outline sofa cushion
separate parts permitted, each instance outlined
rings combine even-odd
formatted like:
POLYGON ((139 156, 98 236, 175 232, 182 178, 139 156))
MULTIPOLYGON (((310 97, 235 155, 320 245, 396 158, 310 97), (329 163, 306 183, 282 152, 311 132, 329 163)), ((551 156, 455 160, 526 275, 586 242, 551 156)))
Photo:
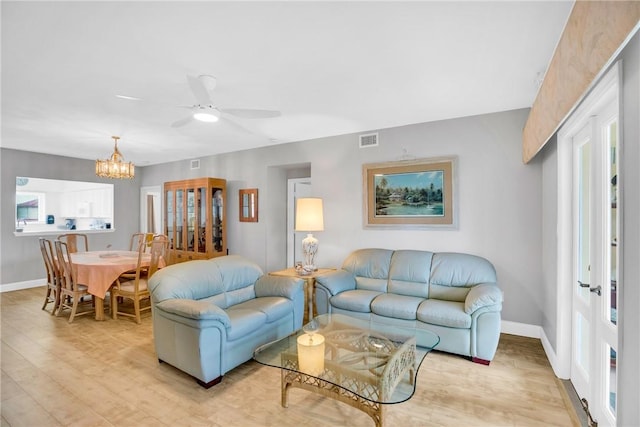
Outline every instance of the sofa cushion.
POLYGON ((230 326, 227 330, 227 336, 229 340, 234 340, 243 337, 260 328, 265 322, 266 324, 267 316, 264 312, 252 309, 237 307, 239 308, 232 307, 226 310, 230 320, 230 326))
POLYGON ((210 260, 218 265, 225 292, 233 291, 253 285, 263 273, 260 267, 256 264, 238 255, 230 255, 222 257, 214 258, 210 260))
POLYGON ((240 303, 251 300, 255 298, 255 291, 253 283, 243 287, 229 291, 224 293, 225 299, 226 307, 231 307, 240 303))
POLYGON ((357 276, 355 277, 356 285, 357 289, 373 291, 378 292, 387 292, 387 288, 388 280, 386 279, 380 279, 365 277, 357 276))
POLYGON ((388 292, 400 295, 404 295, 428 298, 428 285, 433 253, 428 251, 406 250, 399 250, 394 252, 391 260, 389 276, 388 292))
POLYGON ((382 316, 400 319, 412 320, 416 320, 418 306, 424 301, 424 298, 410 296, 391 294, 383 294, 376 297, 371 304, 371 309, 372 313, 382 316))
POLYGON ((393 251, 385 249, 361 249, 353 252, 343 261, 342 269, 351 272, 356 278, 357 288, 374 291, 385 292, 387 287, 390 263, 393 251))
POLYGON ((430 283, 435 284, 449 286, 468 286, 480 283, 488 283, 497 281, 495 270, 492 264, 484 258, 468 254, 456 253, 437 253, 433 256, 430 279, 430 283))
POLYGON ((354 290, 342 292, 339 294, 330 298, 331 305, 338 308, 351 311, 371 313, 371 303, 377 296, 383 294, 381 292, 366 290, 361 290, 354 290))
POLYGON ((474 255, 458 253, 436 253, 433 257, 431 269, 429 297, 444 300, 463 302, 469 292, 469 288, 480 283, 491 283, 497 281, 496 273, 492 264, 485 259, 474 255))
POLYGON ((165 312, 174 314, 184 318, 190 319, 196 322, 207 320, 213 320, 221 322, 226 328, 231 326, 228 314, 220 307, 205 300, 169 299, 156 304, 156 308, 165 312))
POLYGON ((464 311, 464 303, 431 299, 423 301, 419 306, 417 312, 417 319, 423 322, 443 326, 454 328, 471 328, 471 316, 464 311))
POLYGON ((204 298, 197 301, 200 301, 207 302, 215 305, 221 308, 226 309, 228 306, 225 293, 224 292, 219 294, 211 296, 212 297, 204 298))
POLYGON ((258 265, 238 255, 230 255, 206 260, 193 260, 168 266, 155 273, 149 280, 149 288, 155 303, 170 299, 190 299, 197 300, 228 292, 223 304, 217 299, 216 303, 223 307, 227 307, 254 297, 253 285, 263 273, 258 265))
POLYGON ((222 279, 218 265, 209 260, 194 260, 170 265, 157 271, 149 280, 148 284, 151 292, 152 298, 156 303, 169 299, 184 299, 197 300, 223 293, 224 291, 222 279))
POLYGON ((288 315, 293 311, 293 304, 291 300, 283 297, 260 297, 241 303, 230 308, 229 311, 240 309, 248 309, 263 312, 267 317, 265 322, 270 323, 288 315))

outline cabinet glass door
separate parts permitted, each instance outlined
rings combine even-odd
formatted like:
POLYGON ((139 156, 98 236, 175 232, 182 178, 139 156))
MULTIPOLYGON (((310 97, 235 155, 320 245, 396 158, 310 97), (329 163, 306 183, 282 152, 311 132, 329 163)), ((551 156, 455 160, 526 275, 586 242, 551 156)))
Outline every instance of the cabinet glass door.
POLYGON ((207 220, 206 211, 206 187, 201 187, 197 189, 196 204, 196 210, 197 218, 196 222, 197 226, 197 252, 202 253, 206 253, 206 218, 207 220))
POLYGON ((166 212, 165 216, 166 220, 166 228, 165 232, 169 239, 170 243, 170 248, 173 249, 175 236, 174 235, 174 204, 173 191, 170 190, 166 192, 166 212))
POLYGON ((185 216, 184 215, 184 199, 183 195, 184 191, 181 189, 175 190, 176 200, 176 237, 175 248, 178 250, 184 250, 184 236, 183 232, 185 216))
POLYGON ((224 202, 223 197, 223 191, 219 188, 212 188, 212 224, 213 248, 214 252, 219 253, 223 252, 223 210, 224 212, 223 205, 224 202))
POLYGON ((187 229, 187 251, 195 251, 196 237, 195 229, 196 223, 195 191, 193 188, 189 188, 186 190, 187 206, 187 219, 186 217, 187 223, 186 225, 187 229))

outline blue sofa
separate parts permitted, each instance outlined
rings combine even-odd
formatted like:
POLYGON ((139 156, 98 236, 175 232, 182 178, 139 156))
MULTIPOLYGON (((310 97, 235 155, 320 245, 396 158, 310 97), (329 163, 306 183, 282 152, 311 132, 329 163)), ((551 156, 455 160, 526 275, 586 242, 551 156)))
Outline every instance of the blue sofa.
POLYGON ((470 357, 475 362, 487 364, 494 358, 500 335, 503 294, 497 284, 496 272, 492 264, 484 258, 468 254, 456 253, 439 253, 411 250, 361 249, 353 252, 346 258, 340 270, 316 278, 315 300, 318 313, 339 313, 375 321, 416 328, 418 346, 421 340, 421 331, 428 330, 440 335, 438 350, 470 357))
POLYGON ((297 278, 264 275, 259 266, 237 255, 232 255, 206 260, 197 260, 171 265, 156 272, 149 280, 151 299, 155 348, 159 361, 167 363, 195 377, 199 384, 206 388, 219 383, 225 373, 252 358, 255 347, 285 337, 302 326, 304 303, 304 280, 297 278))

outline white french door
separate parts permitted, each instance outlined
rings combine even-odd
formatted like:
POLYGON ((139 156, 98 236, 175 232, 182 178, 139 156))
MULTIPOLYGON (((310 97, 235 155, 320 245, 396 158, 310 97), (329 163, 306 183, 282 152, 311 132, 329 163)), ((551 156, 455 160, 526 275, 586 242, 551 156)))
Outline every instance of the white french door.
POLYGON ((304 261, 302 250, 302 239, 306 236, 306 232, 295 232, 295 202, 297 198, 311 197, 311 178, 299 178, 297 179, 288 179, 287 214, 287 267, 293 267, 296 261, 304 261))
POLYGON ((587 402, 590 415, 601 426, 616 426, 618 329, 617 324, 617 297, 619 248, 618 193, 617 157, 619 150, 618 131, 619 127, 617 79, 607 81, 603 90, 594 90, 598 98, 587 103, 591 107, 566 130, 560 133, 559 143, 571 143, 572 163, 572 222, 571 337, 571 380, 580 398, 587 402))

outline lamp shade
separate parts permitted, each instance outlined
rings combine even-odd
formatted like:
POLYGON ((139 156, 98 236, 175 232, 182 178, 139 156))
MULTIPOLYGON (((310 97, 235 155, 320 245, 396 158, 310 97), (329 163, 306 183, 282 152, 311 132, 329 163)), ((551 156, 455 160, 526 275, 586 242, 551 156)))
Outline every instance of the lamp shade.
POLYGON ((323 218, 323 201, 319 198, 300 198, 296 200, 296 206, 295 229, 297 231, 323 231, 324 227, 323 218))

